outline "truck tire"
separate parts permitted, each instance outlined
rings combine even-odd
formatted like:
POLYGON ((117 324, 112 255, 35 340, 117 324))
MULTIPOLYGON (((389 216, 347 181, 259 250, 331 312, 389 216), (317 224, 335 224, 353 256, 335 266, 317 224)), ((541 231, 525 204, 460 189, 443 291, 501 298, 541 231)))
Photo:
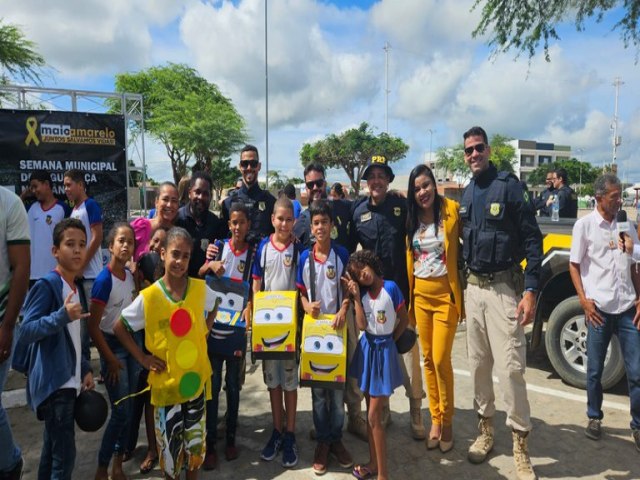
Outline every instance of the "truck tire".
MULTIPOLYGON (((577 296, 572 296, 564 300, 557 305, 552 312, 547 323, 545 338, 545 343, 547 355, 553 367, 562 380, 571 385, 582 389, 586 389, 587 351, 586 347, 587 329, 584 313, 577 296)), ((624 364, 617 337, 614 334, 608 349, 601 382, 603 389, 608 389, 613 387, 621 380, 625 373, 624 364)))

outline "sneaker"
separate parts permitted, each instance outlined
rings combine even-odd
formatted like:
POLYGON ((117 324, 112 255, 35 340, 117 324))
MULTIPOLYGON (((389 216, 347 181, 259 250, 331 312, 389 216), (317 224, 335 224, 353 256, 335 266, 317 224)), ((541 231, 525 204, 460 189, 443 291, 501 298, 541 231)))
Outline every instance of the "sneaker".
POLYGON ((203 464, 203 469, 206 471, 210 471, 216 469, 218 465, 218 459, 217 454, 215 450, 208 450, 205 456, 205 458, 203 464))
POLYGON ((536 480, 538 478, 533 469, 528 451, 528 445, 527 438, 529 432, 515 431, 512 431, 514 460, 516 468, 516 475, 519 480, 536 480))
POLYGON ((598 440, 601 438, 602 434, 601 424, 601 420, 597 419, 589 418, 587 426, 585 429, 585 436, 590 439, 594 440, 598 440))
POLYGON ((368 438, 367 423, 361 414, 356 414, 352 415, 349 415, 348 420, 347 427, 347 431, 363 441, 368 442, 368 438))
POLYGON ((636 450, 640 452, 640 430, 638 429, 632 429, 632 438, 634 442, 636 450))
POLYGON ((469 448, 468 453, 468 459, 471 463, 478 464, 483 462, 492 449, 494 442, 494 429, 492 423, 492 419, 490 418, 481 417, 478 426, 479 432, 480 432, 477 438, 469 448))
POLYGON ((282 463, 283 467, 288 468, 294 467, 298 462, 298 451, 295 439, 295 434, 292 432, 285 432, 282 438, 282 449, 283 453, 282 458, 282 463))
POLYGON ((315 450, 312 468, 316 475, 322 475, 326 473, 327 469, 329 450, 330 449, 329 444, 320 441, 317 445, 315 450))
POLYGON ((340 440, 335 442, 331 443, 330 447, 330 451, 331 455, 335 457, 339 464, 343 468, 350 468, 354 465, 353 459, 351 455, 340 440))
POLYGON ((283 435, 276 429, 274 429, 270 438, 267 444, 264 448, 261 453, 261 459, 266 461, 270 461, 274 459, 278 454, 282 447, 283 435))

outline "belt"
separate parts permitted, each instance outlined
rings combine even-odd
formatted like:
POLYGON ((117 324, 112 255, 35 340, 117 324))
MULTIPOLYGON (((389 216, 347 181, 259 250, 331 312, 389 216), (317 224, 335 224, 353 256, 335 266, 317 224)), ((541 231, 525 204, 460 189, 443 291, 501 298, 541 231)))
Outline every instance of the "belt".
POLYGON ((469 284, 480 286, 482 288, 484 288, 491 284, 501 283, 508 282, 512 281, 512 273, 510 269, 501 271, 486 273, 474 272, 470 270, 467 270, 467 280, 469 284))

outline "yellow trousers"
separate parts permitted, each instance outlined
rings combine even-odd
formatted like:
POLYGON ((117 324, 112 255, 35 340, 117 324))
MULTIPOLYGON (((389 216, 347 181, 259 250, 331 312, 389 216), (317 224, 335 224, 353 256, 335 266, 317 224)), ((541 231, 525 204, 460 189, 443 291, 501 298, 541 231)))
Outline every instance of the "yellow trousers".
POLYGON ((424 279, 416 277, 413 293, 413 302, 418 333, 424 361, 424 368, 432 423, 439 425, 451 425, 454 411, 454 382, 451 358, 452 348, 458 322, 456 309, 453 303, 450 286, 446 275, 441 277, 424 279))

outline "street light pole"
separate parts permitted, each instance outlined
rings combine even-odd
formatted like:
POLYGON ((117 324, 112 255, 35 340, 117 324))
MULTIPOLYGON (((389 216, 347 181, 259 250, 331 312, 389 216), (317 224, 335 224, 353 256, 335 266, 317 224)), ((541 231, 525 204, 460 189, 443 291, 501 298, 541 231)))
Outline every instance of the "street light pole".
POLYGON ((426 131, 428 131, 430 135, 429 152, 429 161, 431 164, 432 160, 432 141, 434 130, 430 128, 426 131))

